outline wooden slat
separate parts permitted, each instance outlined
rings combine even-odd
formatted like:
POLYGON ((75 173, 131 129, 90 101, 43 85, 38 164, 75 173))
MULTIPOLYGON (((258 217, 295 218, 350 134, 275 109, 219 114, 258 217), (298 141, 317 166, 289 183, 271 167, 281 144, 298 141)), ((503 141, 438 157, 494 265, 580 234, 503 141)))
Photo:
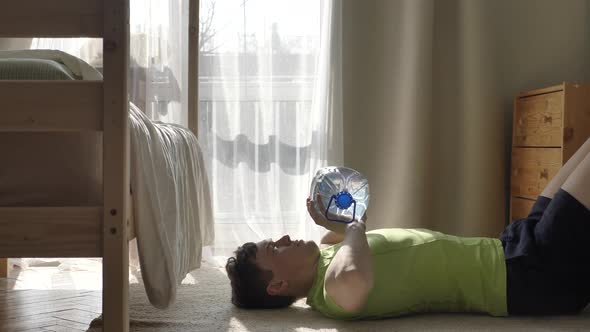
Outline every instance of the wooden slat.
POLYGON ((102 221, 102 207, 0 207, 0 257, 100 257, 102 253, 102 221))
POLYGON ((511 196, 511 222, 519 219, 526 218, 530 212, 531 209, 535 202, 535 200, 531 199, 522 198, 511 196))
POLYGON ((128 300, 128 252, 127 227, 129 188, 129 139, 128 116, 127 77, 129 50, 129 0, 104 0, 105 9, 103 54, 104 72, 104 123, 103 146, 103 200, 104 204, 103 247, 103 295, 104 331, 125 332, 129 331, 128 300))
POLYGON ((103 83, 99 81, 0 81, 0 131, 101 131, 103 127, 103 83))
POLYGON ((8 263, 8 259, 6 258, 0 258, 0 278, 6 278, 8 275, 9 270, 8 263))
POLYGON ((563 137, 563 92, 559 91, 551 93, 521 98, 517 98, 515 105, 513 146, 562 147, 563 137))
POLYGON ((14 1, 3 1, 0 13, 0 37, 103 37, 103 9, 102 0, 16 0, 14 1))
POLYGON ((559 170, 562 164, 562 148, 513 148, 512 153, 511 186, 511 195, 525 198, 534 199, 540 194, 547 184, 556 174, 559 170))

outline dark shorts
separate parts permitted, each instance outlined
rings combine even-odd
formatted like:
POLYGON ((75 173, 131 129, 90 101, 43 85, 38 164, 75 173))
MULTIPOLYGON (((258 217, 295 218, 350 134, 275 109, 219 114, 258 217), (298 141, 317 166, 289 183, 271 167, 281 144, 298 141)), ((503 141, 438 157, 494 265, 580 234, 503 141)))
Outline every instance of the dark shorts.
POLYGON ((590 211, 567 192, 560 189, 552 199, 541 196, 536 201, 528 217, 514 222, 505 229, 500 238, 505 252, 507 276, 507 295, 508 313, 512 315, 539 315, 576 313, 584 309, 590 302, 590 211))

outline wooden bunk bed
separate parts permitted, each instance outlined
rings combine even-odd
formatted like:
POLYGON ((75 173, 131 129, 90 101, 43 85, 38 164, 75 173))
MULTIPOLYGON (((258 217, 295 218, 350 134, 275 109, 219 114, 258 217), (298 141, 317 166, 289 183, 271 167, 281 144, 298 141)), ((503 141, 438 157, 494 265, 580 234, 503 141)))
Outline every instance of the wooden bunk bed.
MULTIPOLYGON (((86 37, 103 38, 103 81, 0 81, 0 132, 102 132, 103 162, 103 206, 0 206, 0 257, 98 257, 103 257, 103 331, 129 331, 128 304, 128 241, 134 237, 132 200, 129 181, 130 177, 127 78, 129 51, 129 0, 19 0, 6 3, 0 13, 0 37, 15 38, 46 37, 50 38, 73 37, 86 37), (63 98, 66 94, 72 98, 63 98)), ((189 5, 189 64, 189 121, 191 129, 196 135, 197 84, 198 0, 190 0, 189 5)), ((0 260, 0 274, 5 273, 8 267, 5 258, 0 260)), ((56 149, 68 149, 63 146, 56 149)))

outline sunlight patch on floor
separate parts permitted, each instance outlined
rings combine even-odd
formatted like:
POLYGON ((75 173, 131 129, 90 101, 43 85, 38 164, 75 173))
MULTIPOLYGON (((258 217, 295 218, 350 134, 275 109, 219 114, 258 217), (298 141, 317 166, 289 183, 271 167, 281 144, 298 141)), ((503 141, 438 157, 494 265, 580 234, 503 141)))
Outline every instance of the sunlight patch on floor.
MULTIPOLYGON (((95 258, 65 258, 47 259, 28 258, 24 259, 9 259, 10 271, 8 277, 3 282, 6 289, 24 290, 22 289, 46 290, 102 290, 102 260, 95 258)), ((130 285, 139 283, 138 277, 140 272, 134 272, 130 267, 129 280, 130 285)))
MULTIPOLYGON (((24 290, 22 289, 45 290, 102 290, 102 260, 98 258, 64 258, 48 259, 27 258, 23 259, 9 259, 10 270, 8 278, 1 280, 3 289, 24 290)), ((130 265, 129 278, 129 284, 140 284, 141 274, 135 267, 130 265)), ((182 284, 189 285, 196 285, 200 282, 190 273, 183 279, 182 284)), ((216 266, 217 268, 225 274, 225 270, 216 266)), ((203 261, 203 266, 211 266, 203 261)))

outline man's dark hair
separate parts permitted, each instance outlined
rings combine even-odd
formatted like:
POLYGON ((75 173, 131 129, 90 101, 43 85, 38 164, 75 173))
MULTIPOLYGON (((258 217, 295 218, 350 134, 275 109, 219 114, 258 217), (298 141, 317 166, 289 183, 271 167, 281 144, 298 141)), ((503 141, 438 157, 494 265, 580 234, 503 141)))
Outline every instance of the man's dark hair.
POLYGON ((268 308, 279 308, 286 307, 292 304, 297 298, 289 296, 272 295, 268 294, 266 288, 273 276, 272 271, 267 270, 263 270, 256 265, 255 261, 257 250, 256 243, 249 242, 238 248, 235 252, 236 257, 231 257, 227 260, 226 269, 229 278, 231 282, 232 292, 232 303, 238 307, 247 309, 268 308))

